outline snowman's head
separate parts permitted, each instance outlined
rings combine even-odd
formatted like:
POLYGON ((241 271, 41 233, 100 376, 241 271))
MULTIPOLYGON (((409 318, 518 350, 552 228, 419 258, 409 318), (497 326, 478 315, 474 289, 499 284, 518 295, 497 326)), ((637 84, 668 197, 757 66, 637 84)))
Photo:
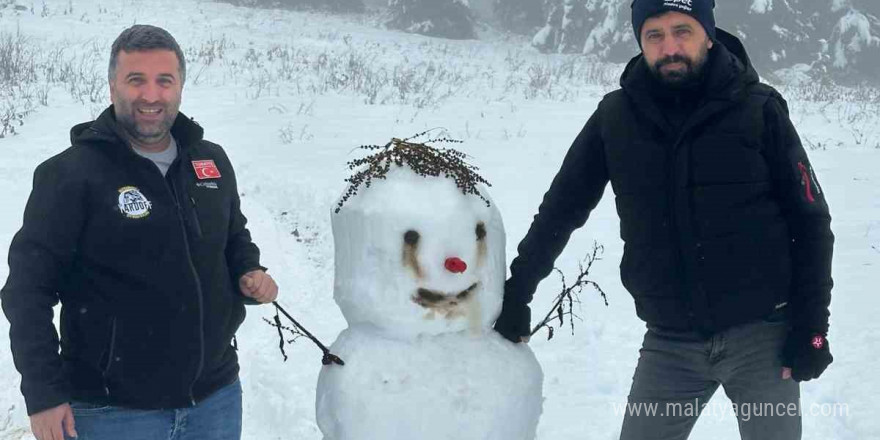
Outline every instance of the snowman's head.
MULTIPOLYGON (((332 219, 335 248, 335 285, 334 296, 350 326, 371 326, 391 336, 408 337, 465 330, 482 331, 489 329, 500 311, 506 272, 504 228, 498 208, 477 196, 463 194, 452 179, 441 177, 423 177, 403 166, 390 170, 385 179, 373 180, 370 187, 362 187, 332 219)), ((489 200, 484 186, 478 190, 489 200)))

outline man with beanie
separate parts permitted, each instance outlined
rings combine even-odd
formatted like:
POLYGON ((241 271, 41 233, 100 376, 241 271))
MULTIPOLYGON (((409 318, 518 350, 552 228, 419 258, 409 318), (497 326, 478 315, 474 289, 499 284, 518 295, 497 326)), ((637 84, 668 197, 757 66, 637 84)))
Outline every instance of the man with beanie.
POLYGON ((60 440, 79 437, 87 440, 240 439, 242 423, 242 390, 238 378, 239 366, 232 338, 245 317, 244 304, 273 302, 279 289, 260 263, 260 253, 245 225, 233 168, 222 147, 203 139, 204 129, 179 111, 186 74, 185 56, 175 39, 162 28, 137 24, 121 32, 111 48, 108 74, 111 104, 97 119, 72 127, 70 147, 37 167, 21 230, 15 235, 9 250, 9 276, 0 296, 10 327, 11 347, 33 433, 37 440, 60 440), (53 323, 53 306, 61 301, 60 338, 53 323))
POLYGON ((530 317, 529 303, 540 281, 548 275, 574 229, 583 226, 610 181, 616 200, 624 249, 621 271, 622 282, 634 298, 638 315, 647 325, 620 439, 687 439, 699 413, 720 385, 735 405, 742 439, 800 439, 799 382, 817 378, 832 361, 828 339, 833 234, 826 199, 791 121, 785 100, 771 87, 761 83, 739 39, 715 27, 713 0, 636 0, 632 5, 632 24, 642 52, 630 61, 622 76, 620 89, 606 95, 569 150, 511 264, 502 312, 494 328, 513 342, 528 340, 530 317), (635 412, 637 405, 658 405, 653 416, 635 412))

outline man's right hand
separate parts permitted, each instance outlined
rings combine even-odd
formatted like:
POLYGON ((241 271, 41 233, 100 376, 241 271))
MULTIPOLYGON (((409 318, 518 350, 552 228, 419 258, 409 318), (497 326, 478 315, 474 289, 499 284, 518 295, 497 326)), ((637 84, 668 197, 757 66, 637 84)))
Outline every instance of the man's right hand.
POLYGON ((529 306, 526 304, 505 300, 503 303, 501 313, 494 325, 494 329, 504 337, 509 340, 515 343, 522 342, 528 342, 530 334, 530 320, 531 314, 529 306))
POLYGON ((77 437, 72 409, 68 403, 63 404, 40 412, 30 416, 31 428, 37 440, 64 440, 65 431, 69 437, 77 437))

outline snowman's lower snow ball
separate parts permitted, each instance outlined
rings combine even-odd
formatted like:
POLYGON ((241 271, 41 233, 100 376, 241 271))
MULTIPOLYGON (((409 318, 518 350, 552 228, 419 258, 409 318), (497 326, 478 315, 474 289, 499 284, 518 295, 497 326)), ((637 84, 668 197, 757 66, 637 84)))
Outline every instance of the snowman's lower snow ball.
POLYGON ((318 424, 326 440, 450 440, 534 440, 543 402, 541 368, 528 345, 509 343, 490 328, 500 312, 506 270, 504 229, 499 211, 488 197, 484 184, 479 186, 478 195, 464 194, 453 178, 420 175, 405 165, 393 165, 386 175, 362 189, 331 217, 336 251, 334 297, 349 325, 330 348, 345 361, 345 366, 324 366, 319 377, 316 404, 318 424))

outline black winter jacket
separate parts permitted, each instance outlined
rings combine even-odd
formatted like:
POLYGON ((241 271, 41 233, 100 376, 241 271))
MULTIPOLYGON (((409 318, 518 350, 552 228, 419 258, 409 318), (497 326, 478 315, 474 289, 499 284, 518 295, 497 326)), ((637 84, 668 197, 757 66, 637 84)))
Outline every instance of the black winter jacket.
POLYGON ((180 113, 171 129, 180 153, 164 179, 156 164, 136 154, 122 135, 111 106, 95 121, 75 126, 71 132, 72 147, 41 164, 35 171, 32 193, 25 209, 23 227, 14 238, 9 251, 9 277, 2 291, 2 307, 11 325, 10 336, 15 364, 22 376, 21 388, 30 414, 73 400, 146 409, 190 406, 237 379, 238 363, 231 341, 246 313, 236 279, 248 271, 260 267, 258 250, 245 226, 232 167, 222 148, 202 139, 203 129, 180 113), (60 345, 52 320, 52 305, 62 303, 60 345))
POLYGON ((760 318, 786 306, 795 326, 806 332, 826 334, 828 326, 833 236, 825 197, 789 117, 786 102, 773 88, 760 83, 739 40, 721 30, 706 68, 703 98, 680 127, 668 121, 651 90, 651 74, 641 54, 630 62, 621 78, 621 89, 606 95, 571 147, 511 265, 511 276, 506 285, 507 307, 529 302, 540 280, 547 276, 573 230, 582 226, 599 201, 609 180, 615 195, 625 253, 620 266, 623 284, 634 297, 638 316, 652 325, 711 333, 760 318))

